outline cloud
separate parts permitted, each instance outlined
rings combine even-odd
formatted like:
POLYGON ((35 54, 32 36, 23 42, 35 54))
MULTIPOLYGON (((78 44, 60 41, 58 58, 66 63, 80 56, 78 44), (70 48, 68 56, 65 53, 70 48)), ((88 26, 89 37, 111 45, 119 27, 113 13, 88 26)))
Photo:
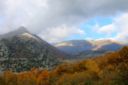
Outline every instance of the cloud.
POLYGON ((110 38, 120 41, 127 42, 128 40, 128 21, 127 23, 128 19, 128 13, 125 13, 121 15, 114 18, 112 23, 101 27, 97 28, 97 32, 99 33, 110 34, 108 35, 113 35, 113 33, 117 33, 116 34, 114 37, 110 37, 110 38))
POLYGON ((124 14, 120 16, 115 18, 115 22, 113 23, 116 27, 117 35, 115 37, 116 40, 120 40, 126 42, 128 41, 128 21, 127 23, 128 19, 128 13, 124 13, 124 14))
POLYGON ((79 28, 73 27, 68 27, 65 25, 61 25, 63 26, 52 28, 46 29, 46 30, 41 32, 39 35, 39 36, 43 37, 43 38, 48 40, 49 41, 53 42, 57 42, 65 38, 66 37, 73 36, 71 35, 77 34, 81 35, 85 34, 85 32, 79 28))
MULTIPOLYGON (((68 36, 62 37, 60 38, 61 35, 57 35, 52 32, 51 34, 45 32, 49 32, 48 30, 54 31, 54 30, 58 31, 58 29, 64 30, 63 29, 63 27, 61 27, 63 24, 68 27, 69 30, 72 29, 76 30, 77 28, 81 30, 83 30, 79 28, 80 23, 84 22, 96 16, 112 16, 118 13, 123 13, 128 11, 128 4, 127 6, 128 0, 0 0, 0 19, 3 18, 2 23, 1 21, 2 25, 0 27, 0 34, 8 32, 17 28, 22 25, 28 28, 28 30, 36 34, 43 35, 43 39, 44 38, 48 41, 47 39, 50 37, 54 37, 50 35, 55 35, 55 38, 53 39, 58 40, 58 39, 62 40, 64 38, 68 37, 68 36), (46 33, 45 36, 43 33, 46 33)), ((73 34, 71 33, 72 34, 67 33, 69 36, 73 34)), ((107 30, 103 30, 101 31, 105 31, 107 30)), ((76 33, 72 33, 74 34, 78 34, 76 33)))
POLYGON ((108 34, 108 35, 113 33, 113 31, 114 33, 116 29, 114 25, 112 24, 108 25, 106 25, 102 27, 97 29, 97 32, 104 34, 108 34))
MULTIPOLYGON (((1 30, 4 34, 6 31, 7 29, 8 31, 6 32, 16 29, 21 26, 26 26, 35 20, 32 19, 35 17, 36 17, 39 10, 42 9, 42 10, 46 8, 47 7, 46 2, 46 0, 35 0, 37 1, 33 0, 15 0, 17 1, 13 0, 2 0, 4 1, 0 1, 0 5, 2 5, 0 12, 1 16, 0 18, 3 18, 3 23, 2 21, 3 25, 0 28, 0 32, 1 30)), ((34 29, 35 29, 37 28, 32 28, 32 29, 28 27, 28 28, 30 31, 34 29)))

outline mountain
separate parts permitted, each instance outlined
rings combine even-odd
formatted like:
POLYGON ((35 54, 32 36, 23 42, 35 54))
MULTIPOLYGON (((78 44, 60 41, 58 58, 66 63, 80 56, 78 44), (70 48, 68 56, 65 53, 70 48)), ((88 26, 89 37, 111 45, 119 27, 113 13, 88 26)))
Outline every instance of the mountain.
POLYGON ((0 39, 13 37, 14 36, 24 33, 29 33, 29 31, 24 27, 23 26, 19 27, 19 28, 15 30, 2 35, 0 35, 0 39))
POLYGON ((121 47, 125 45, 117 41, 111 40, 107 39, 109 40, 91 40, 90 43, 92 43, 93 46, 96 46, 91 50, 101 50, 112 51, 116 51, 120 49, 121 48, 123 48, 121 47))
POLYGON ((78 61, 74 63, 70 63, 70 62, 57 67, 56 71, 52 71, 60 74, 60 76, 57 80, 56 77, 57 76, 54 76, 56 80, 55 82, 59 82, 59 85, 67 85, 68 82, 68 85, 79 85, 81 83, 82 83, 81 85, 128 85, 128 53, 128 47, 124 47, 120 50, 115 52, 108 53, 102 56, 99 56, 92 58, 80 61, 78 61), (61 78, 61 82, 60 80, 61 78), (66 80, 66 84, 65 82, 66 80), (75 84, 74 83, 75 81, 75 84))
POLYGON ((6 70, 9 69, 13 71, 21 71, 30 70, 32 68, 45 68, 49 69, 53 68, 58 64, 60 63, 64 56, 64 53, 60 51, 56 48, 51 45, 37 36, 28 32, 24 29, 21 29, 21 28, 17 30, 6 34, 2 36, 2 39, 0 41, 0 71, 6 70), (4 36, 6 37, 3 37, 4 36))
POLYGON ((81 40, 73 40, 69 41, 66 41, 54 44, 56 45, 54 46, 61 50, 69 54, 76 55, 81 52, 85 51, 86 50, 90 50, 94 47, 93 46, 89 41, 81 40))
POLYGON ((71 41, 66 41, 58 43, 57 42, 54 46, 61 50, 62 51, 63 51, 74 56, 78 58, 81 58, 93 56, 101 55, 107 52, 116 51, 123 47, 124 45, 116 41, 110 40, 89 40, 91 41, 83 40, 69 40, 71 41))

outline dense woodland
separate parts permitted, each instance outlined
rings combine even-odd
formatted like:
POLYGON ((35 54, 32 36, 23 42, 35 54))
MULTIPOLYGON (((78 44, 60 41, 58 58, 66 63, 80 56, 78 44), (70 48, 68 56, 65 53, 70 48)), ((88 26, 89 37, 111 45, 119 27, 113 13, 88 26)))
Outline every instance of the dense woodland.
POLYGON ((124 47, 124 48, 117 52, 109 53, 105 54, 105 55, 85 60, 72 63, 64 63, 58 66, 54 69, 49 71, 47 70, 39 70, 34 68, 30 71, 25 72, 15 73, 10 71, 6 71, 0 75, 0 85, 128 85, 128 47, 124 47))

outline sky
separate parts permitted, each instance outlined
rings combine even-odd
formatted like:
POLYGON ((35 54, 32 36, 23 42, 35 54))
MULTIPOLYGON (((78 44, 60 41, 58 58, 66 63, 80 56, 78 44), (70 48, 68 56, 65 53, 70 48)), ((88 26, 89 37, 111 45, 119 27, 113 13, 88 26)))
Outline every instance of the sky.
POLYGON ((43 39, 49 42, 58 42, 68 40, 78 39, 93 40, 110 39, 117 40, 123 42, 127 42, 128 38, 128 0, 0 0, 0 34, 2 34, 15 30, 21 26, 25 27, 31 32, 38 35, 39 36, 43 39))

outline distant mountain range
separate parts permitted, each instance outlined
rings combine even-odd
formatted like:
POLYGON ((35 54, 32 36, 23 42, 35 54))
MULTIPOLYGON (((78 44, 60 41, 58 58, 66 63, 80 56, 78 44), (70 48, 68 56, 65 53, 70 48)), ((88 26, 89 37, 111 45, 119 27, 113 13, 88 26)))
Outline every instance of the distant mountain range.
POLYGON ((10 32, 6 34, 0 36, 1 40, 0 41, 0 71, 3 71, 9 69, 15 71, 21 71, 30 70, 32 68, 45 68, 50 69, 54 67, 61 62, 65 55, 64 53, 60 51, 56 48, 48 43, 37 36, 27 31, 24 27, 20 27, 20 28, 12 32, 10 32))
POLYGON ((69 40, 71 41, 66 41, 54 44, 54 46, 61 50, 62 51, 63 51, 74 56, 78 58, 84 58, 88 57, 101 55, 107 52, 116 51, 120 49, 125 45, 123 44, 122 44, 116 41, 110 40, 89 40, 91 41, 83 40, 69 40))

